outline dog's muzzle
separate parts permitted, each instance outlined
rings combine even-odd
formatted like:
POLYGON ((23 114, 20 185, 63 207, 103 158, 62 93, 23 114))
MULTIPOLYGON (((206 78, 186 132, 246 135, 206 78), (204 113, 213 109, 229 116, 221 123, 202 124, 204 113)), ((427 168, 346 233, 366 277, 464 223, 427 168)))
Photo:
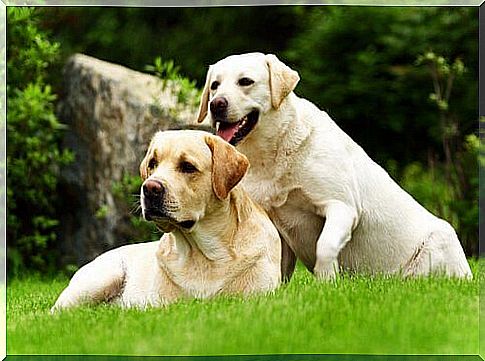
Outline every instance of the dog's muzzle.
POLYGON ((228 102, 226 98, 222 97, 215 97, 210 103, 210 110, 212 115, 214 119, 219 120, 219 121, 227 119, 228 102))
POLYGON ((179 220, 174 217, 167 208, 165 204, 166 189, 160 181, 154 179, 152 180, 147 180, 142 186, 142 191, 143 195, 142 200, 143 215, 146 221, 154 221, 157 225, 162 227, 164 231, 169 231, 174 226, 188 230, 192 228, 196 222, 195 220, 179 220))
POLYGON ((159 218, 164 218, 168 217, 166 210, 163 204, 165 193, 165 189, 163 185, 160 181, 156 180, 148 180, 142 185, 143 199, 144 218, 149 221, 159 218))

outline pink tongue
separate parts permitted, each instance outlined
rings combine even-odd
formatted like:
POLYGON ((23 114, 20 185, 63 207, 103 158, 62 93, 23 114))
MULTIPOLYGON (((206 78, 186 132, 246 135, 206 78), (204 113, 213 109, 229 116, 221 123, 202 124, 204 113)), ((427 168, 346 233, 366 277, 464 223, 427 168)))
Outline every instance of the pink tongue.
POLYGON ((218 132, 217 130, 217 135, 224 139, 225 141, 230 142, 230 141, 233 137, 237 131, 239 126, 239 122, 235 123, 222 123, 221 121, 219 128, 218 132))

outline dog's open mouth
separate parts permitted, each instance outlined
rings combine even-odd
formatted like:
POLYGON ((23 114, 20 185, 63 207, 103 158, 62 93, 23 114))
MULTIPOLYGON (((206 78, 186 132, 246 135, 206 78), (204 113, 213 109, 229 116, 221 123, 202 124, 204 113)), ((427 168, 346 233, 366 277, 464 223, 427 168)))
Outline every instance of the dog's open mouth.
POLYGON ((216 121, 215 125, 217 134, 219 136, 229 143, 234 146, 238 144, 242 140, 252 131, 255 126, 257 122, 259 117, 259 112, 256 110, 254 110, 248 114, 238 121, 233 123, 222 121, 216 121))

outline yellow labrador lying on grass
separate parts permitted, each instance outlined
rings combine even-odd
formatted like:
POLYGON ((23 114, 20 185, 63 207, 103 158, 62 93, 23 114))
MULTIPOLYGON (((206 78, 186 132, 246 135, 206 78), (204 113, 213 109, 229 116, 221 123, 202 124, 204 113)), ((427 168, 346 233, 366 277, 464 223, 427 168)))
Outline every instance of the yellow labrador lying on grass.
POLYGON ((333 279, 341 267, 356 271, 392 273, 400 272, 404 275, 426 275, 432 272, 440 272, 459 277, 470 277, 471 272, 460 243, 454 230, 447 222, 432 215, 391 179, 385 170, 370 159, 363 149, 341 130, 327 114, 308 101, 295 95, 293 91, 299 80, 299 75, 272 55, 252 53, 228 57, 209 67, 197 120, 202 123, 210 109, 210 119, 219 136, 237 147, 251 161, 251 168, 242 184, 250 195, 267 210, 289 248, 283 244, 283 264, 286 277, 293 272, 295 255, 320 278, 333 279))
POLYGON ((141 205, 144 218, 152 221, 165 233, 160 241, 124 246, 105 253, 80 269, 73 277, 69 285, 60 295, 52 310, 62 309, 85 303, 109 301, 125 306, 155 306, 164 305, 183 297, 207 298, 222 293, 226 294, 263 292, 275 289, 280 283, 281 242, 277 231, 264 211, 252 201, 238 185, 249 165, 247 158, 220 138, 205 132, 185 130, 161 132, 156 134, 140 167, 141 176, 144 180, 141 192, 141 205))

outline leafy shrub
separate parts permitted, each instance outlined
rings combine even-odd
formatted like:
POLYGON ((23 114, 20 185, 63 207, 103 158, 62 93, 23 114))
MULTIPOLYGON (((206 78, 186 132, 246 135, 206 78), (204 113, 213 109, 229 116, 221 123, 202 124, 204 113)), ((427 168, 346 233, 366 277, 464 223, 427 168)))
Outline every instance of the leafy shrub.
POLYGON ((56 118, 54 112, 54 102, 56 98, 46 80, 48 75, 49 68, 55 60, 59 50, 59 44, 50 42, 46 34, 38 29, 38 20, 35 9, 10 7, 7 13, 7 188, 7 259, 9 272, 17 273, 22 269, 48 270, 55 262, 56 256, 50 247, 56 239, 56 228, 58 221, 55 214, 56 204, 56 190, 59 167, 72 160, 72 154, 59 148, 59 141, 63 127, 56 118))
POLYGON ((430 77, 432 81, 434 91, 429 94, 429 99, 436 109, 438 124, 436 137, 440 140, 443 156, 439 163, 435 152, 428 151, 428 166, 431 171, 429 175, 430 182, 427 186, 428 192, 437 194, 435 201, 438 207, 437 214, 451 222, 455 227, 467 254, 478 254, 478 212, 479 175, 477 170, 480 144, 478 137, 474 134, 463 136, 460 125, 463 121, 462 117, 457 115, 456 108, 456 100, 452 90, 454 85, 468 70, 461 59, 457 58, 452 62, 445 57, 430 51, 417 57, 416 65, 426 65, 430 77))
POLYGON ((145 70, 152 73, 156 76, 161 79, 161 92, 168 90, 176 97, 177 104, 175 108, 169 110, 169 115, 175 118, 177 117, 178 112, 182 111, 188 107, 194 108, 198 106, 201 94, 201 91, 196 86, 196 81, 184 76, 180 73, 180 66, 175 65, 174 60, 163 60, 160 56, 155 58, 153 65, 146 65, 145 70))

